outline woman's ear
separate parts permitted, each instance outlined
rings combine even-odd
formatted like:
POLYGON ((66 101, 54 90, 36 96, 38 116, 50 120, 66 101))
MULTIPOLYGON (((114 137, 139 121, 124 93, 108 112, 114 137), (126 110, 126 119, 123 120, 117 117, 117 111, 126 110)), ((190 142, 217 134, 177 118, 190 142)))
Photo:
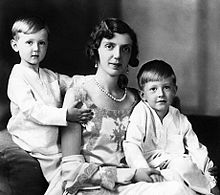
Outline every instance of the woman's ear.
POLYGON ((10 42, 12 49, 16 52, 18 52, 17 41, 13 39, 10 41, 10 42))

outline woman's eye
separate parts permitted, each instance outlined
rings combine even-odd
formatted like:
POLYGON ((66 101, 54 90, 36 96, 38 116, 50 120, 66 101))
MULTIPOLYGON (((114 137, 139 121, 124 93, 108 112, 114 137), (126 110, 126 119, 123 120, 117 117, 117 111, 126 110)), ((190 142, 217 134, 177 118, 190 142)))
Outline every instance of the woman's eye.
POLYGON ((31 45, 33 42, 32 41, 28 41, 25 43, 31 45))
POLYGON ((124 46, 122 51, 128 53, 132 52, 131 51, 131 48, 128 46, 125 47, 124 46))
POLYGON ((111 49, 113 49, 113 45, 111 44, 106 44, 105 47, 106 48, 110 50, 111 49))
POLYGON ((155 86, 154 88, 150 88, 150 91, 155 92, 156 90, 155 86))

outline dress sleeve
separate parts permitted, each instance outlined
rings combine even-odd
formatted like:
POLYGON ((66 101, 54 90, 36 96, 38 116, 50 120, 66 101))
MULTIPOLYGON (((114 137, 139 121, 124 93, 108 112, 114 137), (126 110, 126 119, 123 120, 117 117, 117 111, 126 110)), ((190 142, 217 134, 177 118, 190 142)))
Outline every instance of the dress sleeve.
POLYGON ((63 157, 62 162, 62 179, 64 183, 65 193, 76 194, 79 189, 98 189, 102 187, 109 190, 114 190, 116 184, 119 183, 124 184, 131 183, 132 178, 133 178, 135 173, 135 169, 125 168, 119 168, 112 166, 105 166, 103 167, 98 165, 94 163, 89 163, 85 162, 84 157, 81 155, 73 155, 71 156, 63 157))
POLYGON ((131 168, 148 168, 149 166, 143 155, 143 142, 145 135, 145 125, 147 121, 146 122, 147 119, 145 111, 140 107, 139 103, 134 109, 130 117, 128 126, 126 134, 126 138, 124 142, 123 143, 124 151, 126 160, 128 164, 131 168))
POLYGON ((61 74, 57 74, 60 87, 62 95, 64 96, 68 88, 69 88, 73 81, 74 77, 75 76, 71 77, 67 75, 61 74))
POLYGON ((62 74, 58 74, 59 86, 60 84, 61 91, 63 96, 64 96, 66 92, 70 87, 74 87, 79 86, 84 82, 85 82, 85 79, 92 76, 92 75, 85 76, 83 75, 75 75, 71 77, 67 75, 62 74))
POLYGON ((66 109, 64 108, 58 108, 54 106, 46 105, 41 101, 37 98, 33 92, 32 88, 29 84, 23 77, 22 79, 22 75, 13 73, 10 77, 9 80, 8 85, 8 89, 7 93, 9 98, 12 103, 12 105, 16 105, 16 107, 11 107, 12 114, 20 111, 29 120, 35 123, 43 125, 54 125, 63 126, 67 125, 66 118, 66 109))
POLYGON ((79 102, 79 101, 84 102, 87 97, 87 93, 84 89, 82 85, 78 85, 76 86, 71 86, 67 91, 65 95, 65 97, 63 103, 63 108, 67 108, 71 107, 74 103, 79 102))

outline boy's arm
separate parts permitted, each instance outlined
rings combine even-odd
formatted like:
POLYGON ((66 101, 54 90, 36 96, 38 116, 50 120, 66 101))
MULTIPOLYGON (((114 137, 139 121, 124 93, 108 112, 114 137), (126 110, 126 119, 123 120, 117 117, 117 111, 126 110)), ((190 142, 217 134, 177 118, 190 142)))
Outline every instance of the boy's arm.
POLYGON ((199 141, 197 136, 194 131, 193 132, 192 126, 188 120, 186 118, 185 120, 185 125, 186 129, 184 137, 185 147, 187 151, 192 157, 193 159, 201 170, 204 171, 206 170, 207 163, 209 160, 207 148, 202 144, 199 141))
POLYGON ((143 141, 145 134, 145 129, 146 123, 147 118, 145 110, 138 104, 134 109, 130 117, 129 123, 127 128, 126 137, 125 141, 123 143, 124 151, 126 160, 129 166, 133 168, 148 168, 149 166, 143 155, 143 141))
POLYGON ((214 177, 210 175, 209 168, 211 168, 215 165, 214 164, 208 156, 208 151, 206 147, 202 144, 199 141, 197 136, 193 130, 192 127, 191 123, 189 122, 187 118, 185 118, 185 122, 184 122, 186 126, 185 127, 186 130, 184 138, 185 143, 185 147, 192 159, 197 165, 204 173, 209 179, 213 188, 216 184, 216 181, 214 177))

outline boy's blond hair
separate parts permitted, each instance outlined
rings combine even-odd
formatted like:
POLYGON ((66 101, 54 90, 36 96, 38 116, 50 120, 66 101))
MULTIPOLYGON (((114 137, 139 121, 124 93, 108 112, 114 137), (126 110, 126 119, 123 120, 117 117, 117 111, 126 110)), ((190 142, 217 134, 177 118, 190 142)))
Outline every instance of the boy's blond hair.
POLYGON ((166 78, 171 77, 173 81, 173 83, 176 87, 176 76, 170 64, 162 60, 158 60, 156 59, 145 63, 146 64, 143 64, 139 71, 137 75, 138 87, 139 85, 140 90, 143 90, 144 88, 145 83, 152 81, 157 81, 162 80, 166 78))
POLYGON ((13 39, 18 40, 19 38, 19 33, 30 34, 35 33, 43 29, 47 29, 46 30, 49 35, 49 29, 44 20, 41 18, 37 16, 31 16, 33 17, 28 17, 18 18, 14 23, 11 30, 13 39))

